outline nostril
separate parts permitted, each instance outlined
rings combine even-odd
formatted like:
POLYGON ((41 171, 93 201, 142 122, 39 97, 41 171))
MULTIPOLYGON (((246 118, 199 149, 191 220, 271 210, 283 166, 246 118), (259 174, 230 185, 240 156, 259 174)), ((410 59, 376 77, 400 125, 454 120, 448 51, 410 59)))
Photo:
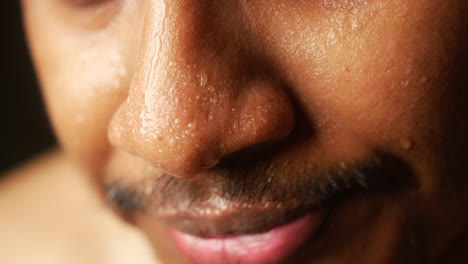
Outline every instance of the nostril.
POLYGON ((269 145, 283 140, 289 136, 295 125, 295 114, 292 103, 286 93, 273 83, 268 82, 262 83, 252 84, 251 90, 245 97, 241 98, 242 102, 239 103, 240 107, 234 119, 235 121, 231 127, 231 132, 232 136, 224 138, 226 151, 224 153, 232 153, 237 152, 243 149, 248 149, 255 147, 269 145))

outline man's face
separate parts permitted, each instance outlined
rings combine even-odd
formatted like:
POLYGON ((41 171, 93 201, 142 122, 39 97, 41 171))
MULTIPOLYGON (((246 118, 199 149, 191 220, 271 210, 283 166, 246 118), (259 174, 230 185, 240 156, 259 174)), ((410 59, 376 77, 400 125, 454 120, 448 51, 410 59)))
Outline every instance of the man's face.
POLYGON ((22 0, 31 49, 53 124, 64 148, 96 182, 97 189, 117 205, 128 219, 144 231, 165 263, 193 262, 198 263, 413 263, 442 259, 450 244, 465 229, 466 169, 468 96, 466 87, 468 63, 466 38, 468 2, 463 0, 318 0, 302 1, 114 0, 22 0))

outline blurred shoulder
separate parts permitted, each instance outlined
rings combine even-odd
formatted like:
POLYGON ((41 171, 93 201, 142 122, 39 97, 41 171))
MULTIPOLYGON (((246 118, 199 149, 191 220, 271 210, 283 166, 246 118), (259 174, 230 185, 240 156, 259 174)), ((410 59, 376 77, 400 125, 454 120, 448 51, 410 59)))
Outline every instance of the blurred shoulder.
POLYGON ((29 186, 44 183, 51 184, 50 180, 58 181, 56 175, 66 173, 71 177, 78 176, 79 172, 61 151, 57 150, 51 150, 7 172, 0 178, 0 199, 13 195, 22 191, 29 186))
POLYGON ((47 153, 24 165, 7 173, 0 181, 0 254, 0 263, 104 263, 156 263, 152 258, 152 254, 149 246, 141 234, 115 217, 96 196, 84 176, 62 152, 56 150, 47 153))

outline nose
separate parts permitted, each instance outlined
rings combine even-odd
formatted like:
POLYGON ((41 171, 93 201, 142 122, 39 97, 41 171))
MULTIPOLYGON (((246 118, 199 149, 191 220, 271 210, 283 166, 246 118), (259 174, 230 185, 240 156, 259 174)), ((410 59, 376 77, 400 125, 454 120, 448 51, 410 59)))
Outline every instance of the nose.
POLYGON ((257 145, 271 144, 280 141, 289 135, 294 125, 294 114, 291 102, 280 80, 269 65, 265 56, 256 46, 242 22, 240 11, 226 3, 231 1, 176 0, 172 1, 144 1, 153 3, 144 8, 145 17, 138 62, 126 99, 119 107, 113 116, 109 128, 109 139, 112 145, 145 159, 172 175, 180 177, 191 177, 202 171, 216 166, 220 160, 233 153, 238 153, 257 145))

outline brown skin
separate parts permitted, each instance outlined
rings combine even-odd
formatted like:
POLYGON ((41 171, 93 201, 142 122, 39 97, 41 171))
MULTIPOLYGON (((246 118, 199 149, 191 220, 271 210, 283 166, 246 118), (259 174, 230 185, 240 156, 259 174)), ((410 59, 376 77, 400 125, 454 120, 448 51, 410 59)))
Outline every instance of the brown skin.
MULTIPOLYGON (((140 181, 146 167, 157 168, 175 177, 205 179, 217 173, 223 160, 238 158, 233 153, 250 153, 252 147, 267 145, 273 149, 272 168, 274 177, 293 182, 292 171, 299 171, 311 163, 320 170, 343 161, 363 160, 383 151, 401 159, 412 171, 416 187, 396 195, 382 194, 354 198, 341 205, 329 220, 329 226, 299 261, 306 263, 332 264, 351 263, 451 263, 460 263, 467 260, 465 243, 467 188, 465 177, 468 162, 467 117, 468 22, 465 18, 468 4, 465 0, 277 1, 182 1, 131 1, 22 0, 24 15, 31 49, 53 124, 64 148, 101 187, 104 182, 117 180, 131 184, 140 181)), ((137 217, 134 221, 147 233, 164 263, 180 263, 172 244, 164 237, 163 226, 151 225, 137 217)))

